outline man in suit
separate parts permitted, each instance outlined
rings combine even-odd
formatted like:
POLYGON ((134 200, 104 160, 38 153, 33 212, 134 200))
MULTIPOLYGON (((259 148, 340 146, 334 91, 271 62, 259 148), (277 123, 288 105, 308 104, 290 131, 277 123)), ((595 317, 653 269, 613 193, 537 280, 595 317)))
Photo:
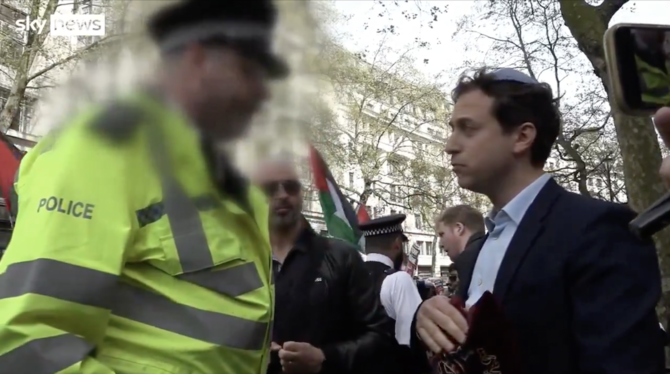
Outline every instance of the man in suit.
MULTIPOLYGON (((494 208, 486 220, 489 233, 480 247, 467 249, 457 260, 460 281, 459 294, 470 308, 488 290, 500 304, 514 329, 521 354, 522 364, 528 374, 659 374, 664 372, 663 336, 654 309, 662 293, 659 266, 653 242, 640 242, 626 227, 635 214, 620 205, 592 199, 566 191, 542 170, 560 130, 560 116, 549 86, 513 69, 501 69, 496 71, 481 70, 472 77, 462 77, 453 93, 454 106, 450 123, 453 131, 445 147, 460 186, 489 197, 494 208)), ((423 345, 434 352, 451 351, 466 341, 469 327, 465 317, 443 297, 435 297, 423 303, 417 312, 412 343, 413 347, 423 345)))

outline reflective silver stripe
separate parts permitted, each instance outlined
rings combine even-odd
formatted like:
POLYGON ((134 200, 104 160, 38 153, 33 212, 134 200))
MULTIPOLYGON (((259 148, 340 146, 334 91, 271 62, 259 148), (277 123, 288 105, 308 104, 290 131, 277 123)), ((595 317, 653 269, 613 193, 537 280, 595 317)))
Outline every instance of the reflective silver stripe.
MULTIPOLYGON (((35 261, 12 264, 0 278, 0 297, 4 298, 33 293, 81 304, 101 307, 111 309, 113 314, 178 334, 219 345, 241 349, 256 350, 263 349, 268 323, 257 322, 219 313, 211 312, 176 303, 166 297, 118 281, 118 278, 110 274, 54 260, 41 259, 35 261)), ((218 273, 224 283, 228 277, 238 276, 248 284, 252 284, 247 279, 252 264, 246 264, 235 268, 206 273, 214 275, 218 273), (231 270, 230 275, 224 274, 231 270)), ((241 291, 232 286, 220 288, 224 291, 233 293, 241 291)), ((202 283, 204 279, 213 282, 212 278, 195 279, 202 283)), ((1 374, 4 367, 0 365, 1 374)))
POLYGON ((94 270, 50 259, 40 259, 34 261, 22 262, 9 265, 5 273, 0 276, 0 299, 10 298, 32 293, 86 305, 107 309, 111 309, 112 301, 109 296, 115 291, 118 283, 118 277, 111 274, 94 270))
POLYGON ((79 337, 69 334, 33 340, 7 353, 0 355, 0 374, 15 374, 19 373, 42 374, 53 374, 61 371, 81 361, 93 350, 94 346, 79 337))
POLYGON ((173 238, 183 272, 188 273, 213 267, 214 263, 197 207, 180 186, 179 181, 173 176, 169 162, 169 154, 166 149, 161 132, 156 123, 149 126, 150 132, 150 149, 162 181, 164 210, 168 218, 173 235, 173 238))
POLYGON ((262 287, 263 285, 262 281, 254 263, 249 263, 238 266, 222 270, 211 271, 207 270, 193 273, 183 274, 178 277, 181 279, 223 294, 234 297, 247 293, 262 287))
POLYGON ((270 45, 272 38, 272 30, 262 24, 246 22, 227 22, 223 24, 220 22, 204 22, 193 26, 181 28, 164 39, 160 44, 160 48, 164 51, 168 51, 180 48, 191 43, 204 41, 213 38, 225 38, 232 41, 258 41, 270 45))
POLYGON ((247 350, 261 350, 265 345, 265 338, 269 323, 257 322, 219 313, 211 312, 175 303, 160 295, 125 284, 121 282, 118 295, 115 301, 116 306, 112 309, 113 314, 118 316, 198 340, 222 346, 247 350))

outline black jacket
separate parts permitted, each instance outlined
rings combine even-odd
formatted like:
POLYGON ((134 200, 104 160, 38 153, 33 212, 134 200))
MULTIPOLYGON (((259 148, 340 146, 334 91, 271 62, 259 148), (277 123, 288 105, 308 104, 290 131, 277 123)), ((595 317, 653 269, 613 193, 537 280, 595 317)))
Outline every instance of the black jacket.
POLYGON ((285 332, 281 340, 289 340, 307 342, 322 350, 326 358, 321 374, 368 374, 371 363, 383 359, 393 345, 394 341, 392 322, 387 316, 372 284, 371 278, 357 249, 353 246, 341 240, 322 237, 314 232, 311 228, 307 228, 302 237, 303 254, 308 262, 292 290, 291 305, 278 305, 283 302, 278 294, 277 307, 288 308, 294 324, 281 328, 285 332))

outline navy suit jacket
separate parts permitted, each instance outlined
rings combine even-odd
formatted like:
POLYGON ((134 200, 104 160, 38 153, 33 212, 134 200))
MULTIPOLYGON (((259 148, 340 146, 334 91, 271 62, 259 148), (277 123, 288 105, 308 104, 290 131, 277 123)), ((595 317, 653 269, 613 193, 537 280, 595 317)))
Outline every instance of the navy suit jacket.
MULTIPOLYGON (((506 252, 497 275, 493 294, 501 304, 517 333, 527 374, 660 374, 664 372, 664 336, 655 313, 655 307, 661 296, 661 277, 654 243, 639 241, 626 227, 636 214, 622 205, 592 199, 568 192, 551 179, 541 191, 524 216, 506 252)), ((476 260, 484 240, 466 249, 455 261, 460 280, 458 294, 466 300, 476 260)))

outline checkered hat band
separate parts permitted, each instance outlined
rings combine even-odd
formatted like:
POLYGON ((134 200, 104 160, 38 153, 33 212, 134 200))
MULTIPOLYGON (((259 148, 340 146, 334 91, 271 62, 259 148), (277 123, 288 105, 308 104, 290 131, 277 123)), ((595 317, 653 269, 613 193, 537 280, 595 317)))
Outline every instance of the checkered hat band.
POLYGON ((392 226, 377 229, 369 230, 365 230, 364 235, 365 237, 380 235, 388 234, 396 232, 400 233, 401 231, 402 233, 402 226, 400 224, 392 226))

